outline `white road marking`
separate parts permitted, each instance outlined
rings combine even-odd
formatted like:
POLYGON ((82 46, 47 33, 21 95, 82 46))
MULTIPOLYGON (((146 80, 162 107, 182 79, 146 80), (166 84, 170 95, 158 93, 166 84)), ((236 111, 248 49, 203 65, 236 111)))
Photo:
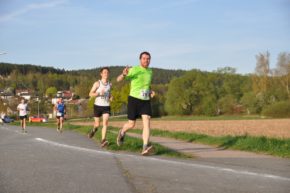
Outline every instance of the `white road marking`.
POLYGON ((181 165, 199 168, 210 169, 224 172, 237 174, 242 175, 255 176, 257 177, 268 178, 276 180, 290 181, 290 178, 275 175, 260 173, 252 172, 244 170, 235 170, 235 169, 219 167, 206 165, 190 163, 180 162, 171 160, 167 160, 150 157, 145 157, 133 155, 126 154, 122 154, 91 149, 76 146, 66 145, 68 144, 63 144, 48 140, 41 138, 35 138, 35 140, 51 145, 69 149, 85 152, 102 154, 106 155, 115 156, 122 156, 131 157, 137 159, 144 159, 166 163, 177 165, 181 165))
MULTIPOLYGON (((143 158, 148 160, 161 162, 179 165, 189 166, 199 168, 211 169, 215 170, 220 171, 242 175, 256 176, 259 177, 275 179, 277 180, 290 181, 290 178, 279 176, 268 174, 258 173, 240 170, 235 170, 230 168, 226 168, 213 166, 198 164, 181 162, 169 160, 160 159, 151 157, 143 157, 134 155, 126 154, 121 154, 103 151, 99 151, 99 150, 85 148, 63 144, 51 141, 41 138, 35 138, 35 140, 48 144, 61 147, 80 151, 92 153, 97 153, 107 155, 123 156, 135 158, 135 159, 139 159, 143 158)), ((29 135, 31 134, 25 134, 17 130, 10 130, 6 125, 2 125, 1 129, 12 131, 19 134, 29 135)))

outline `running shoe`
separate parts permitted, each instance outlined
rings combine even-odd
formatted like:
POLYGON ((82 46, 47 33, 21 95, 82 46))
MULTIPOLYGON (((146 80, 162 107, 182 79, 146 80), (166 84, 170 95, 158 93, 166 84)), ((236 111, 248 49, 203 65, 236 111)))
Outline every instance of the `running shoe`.
POLYGON ((140 153, 144 156, 146 156, 152 154, 154 150, 152 145, 148 145, 144 147, 143 148, 142 153, 140 153))
POLYGON ((95 128, 92 128, 88 134, 88 138, 93 138, 93 137, 97 131, 99 129, 95 128))
POLYGON ((101 146, 102 148, 108 145, 110 143, 105 139, 101 141, 101 146))
POLYGON ((125 132, 122 136, 122 131, 121 133, 122 129, 120 129, 118 133, 117 140, 117 145, 120 146, 124 143, 125 136, 125 132))

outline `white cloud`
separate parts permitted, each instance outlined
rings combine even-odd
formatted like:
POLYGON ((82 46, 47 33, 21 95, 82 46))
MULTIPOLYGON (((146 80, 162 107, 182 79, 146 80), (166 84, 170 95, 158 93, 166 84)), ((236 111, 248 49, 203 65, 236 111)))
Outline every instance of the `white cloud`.
POLYGON ((26 6, 21 9, 17 10, 14 11, 4 15, 0 15, 0 22, 3 22, 8 21, 12 19, 17 17, 34 10, 41 9, 50 8, 55 7, 61 4, 68 2, 68 0, 54 0, 56 1, 51 1, 43 3, 33 3, 26 6))

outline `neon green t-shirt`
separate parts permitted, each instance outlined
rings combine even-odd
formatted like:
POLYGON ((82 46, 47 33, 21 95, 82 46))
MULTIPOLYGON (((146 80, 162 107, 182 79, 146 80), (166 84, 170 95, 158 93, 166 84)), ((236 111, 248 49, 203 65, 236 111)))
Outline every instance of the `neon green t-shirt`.
POLYGON ((137 98, 143 100, 150 100, 150 88, 152 77, 152 69, 147 68, 143 68, 143 67, 139 65, 140 66, 135 66, 129 69, 128 75, 126 76, 126 80, 131 80, 130 93, 129 95, 135 98, 137 98))

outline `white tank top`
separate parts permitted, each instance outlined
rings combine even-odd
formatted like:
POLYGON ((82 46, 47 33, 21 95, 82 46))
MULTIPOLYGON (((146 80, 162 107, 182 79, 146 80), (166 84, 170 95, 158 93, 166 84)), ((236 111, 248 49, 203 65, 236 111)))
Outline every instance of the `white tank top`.
POLYGON ((104 95, 100 96, 97 96, 95 100, 95 103, 94 104, 98 106, 110 106, 110 98, 111 86, 110 82, 107 82, 107 84, 104 84, 100 79, 99 82, 99 86, 97 90, 96 89, 96 93, 102 93, 102 91, 104 91, 104 95))
POLYGON ((19 116, 26 116, 27 114, 27 104, 26 103, 22 104, 22 103, 18 105, 17 108, 18 110, 19 108, 19 116))

